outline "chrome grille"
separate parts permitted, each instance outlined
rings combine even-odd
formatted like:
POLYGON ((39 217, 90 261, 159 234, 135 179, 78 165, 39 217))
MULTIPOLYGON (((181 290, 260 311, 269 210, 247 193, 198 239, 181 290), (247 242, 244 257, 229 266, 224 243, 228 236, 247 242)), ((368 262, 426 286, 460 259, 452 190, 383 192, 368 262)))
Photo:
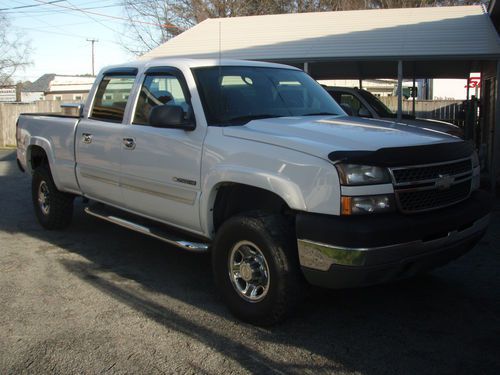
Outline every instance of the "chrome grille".
POLYGON ((472 174, 472 167, 471 158, 456 161, 426 165, 391 168, 390 172, 392 176, 396 200, 400 211, 404 213, 414 213, 436 209, 448 206, 459 202, 467 198, 470 194, 472 174))
POLYGON ((463 173, 471 172, 471 159, 461 161, 448 164, 444 164, 403 169, 394 169, 393 174, 396 184, 411 182, 428 180, 437 179, 441 175, 459 175, 463 173))

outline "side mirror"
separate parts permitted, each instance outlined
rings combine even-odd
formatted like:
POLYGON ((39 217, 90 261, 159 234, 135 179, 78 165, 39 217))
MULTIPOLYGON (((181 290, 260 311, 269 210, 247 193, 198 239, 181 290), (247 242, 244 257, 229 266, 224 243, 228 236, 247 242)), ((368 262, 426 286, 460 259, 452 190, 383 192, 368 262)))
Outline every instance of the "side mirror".
POLYGON ((348 116, 353 116, 353 112, 352 109, 349 104, 343 103, 340 104, 340 105, 342 109, 346 112, 348 116))
POLYGON ((182 107, 177 105, 171 105, 167 104, 163 105, 155 106, 151 111, 149 117, 149 124, 154 127, 165 128, 169 128, 189 130, 195 130, 195 124, 191 119, 186 119, 185 113, 182 107))

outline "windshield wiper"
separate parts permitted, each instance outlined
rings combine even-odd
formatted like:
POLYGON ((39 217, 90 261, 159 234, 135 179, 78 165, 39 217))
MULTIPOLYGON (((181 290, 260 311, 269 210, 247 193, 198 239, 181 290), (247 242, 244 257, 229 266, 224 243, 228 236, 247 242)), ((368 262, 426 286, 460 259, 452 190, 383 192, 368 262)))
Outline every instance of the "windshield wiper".
POLYGON ((224 121, 224 124, 228 125, 229 124, 240 124, 242 125, 247 123, 253 120, 269 118, 274 118, 283 117, 282 115, 268 114, 261 114, 257 115, 252 115, 238 116, 224 121))
POLYGON ((314 116, 319 115, 317 116, 322 115, 331 115, 336 116, 340 114, 328 112, 317 112, 315 113, 309 113, 301 115, 302 116, 314 116))

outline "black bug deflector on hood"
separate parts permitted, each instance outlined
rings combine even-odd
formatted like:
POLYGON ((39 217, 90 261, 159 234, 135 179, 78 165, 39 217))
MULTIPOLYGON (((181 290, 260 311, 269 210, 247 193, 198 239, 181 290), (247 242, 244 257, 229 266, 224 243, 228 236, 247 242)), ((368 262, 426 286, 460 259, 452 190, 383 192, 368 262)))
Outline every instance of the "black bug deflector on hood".
POLYGON ((473 142, 467 141, 459 141, 461 142, 441 143, 426 145, 402 147, 386 148, 382 148, 375 151, 335 151, 330 153, 328 157, 330 161, 357 164, 363 164, 389 167, 437 163, 455 160, 470 157, 474 150, 473 142))

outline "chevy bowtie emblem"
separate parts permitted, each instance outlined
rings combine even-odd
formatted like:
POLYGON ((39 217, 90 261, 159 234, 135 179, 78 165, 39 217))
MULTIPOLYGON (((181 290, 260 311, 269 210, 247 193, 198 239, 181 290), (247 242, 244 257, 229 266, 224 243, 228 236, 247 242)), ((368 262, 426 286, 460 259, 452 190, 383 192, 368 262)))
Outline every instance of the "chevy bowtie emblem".
POLYGON ((456 179, 452 176, 448 175, 440 175, 442 174, 438 175, 438 179, 436 180, 435 185, 436 189, 441 190, 445 190, 449 189, 455 180, 456 179))

